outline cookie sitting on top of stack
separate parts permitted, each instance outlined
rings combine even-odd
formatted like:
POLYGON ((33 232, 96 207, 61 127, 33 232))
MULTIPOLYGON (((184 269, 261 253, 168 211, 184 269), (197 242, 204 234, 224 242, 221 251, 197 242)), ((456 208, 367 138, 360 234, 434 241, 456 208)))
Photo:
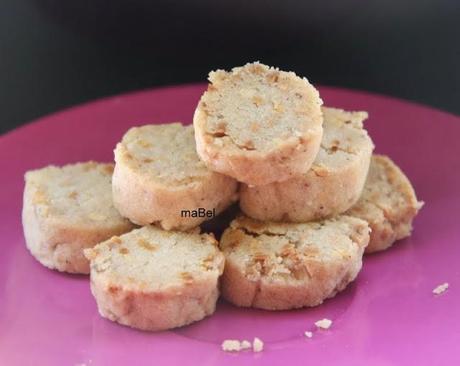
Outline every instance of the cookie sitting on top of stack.
POLYGON ((286 180, 293 176, 306 172, 312 164, 319 149, 323 132, 322 125, 323 119, 321 109, 322 101, 317 90, 305 79, 300 78, 292 72, 286 72, 257 63, 235 68, 230 72, 220 70, 210 73, 209 78, 211 84, 201 98, 195 112, 193 120, 198 154, 210 170, 225 174, 249 185, 262 185, 286 180))

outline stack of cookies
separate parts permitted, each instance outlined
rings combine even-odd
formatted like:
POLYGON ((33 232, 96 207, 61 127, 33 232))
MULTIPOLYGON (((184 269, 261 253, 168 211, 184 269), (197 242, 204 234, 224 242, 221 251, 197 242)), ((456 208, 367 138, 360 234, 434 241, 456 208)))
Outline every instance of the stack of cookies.
POLYGON ((161 330, 185 325, 213 314, 220 293, 228 301, 238 306, 274 310, 285 310, 318 305, 342 290, 357 277, 362 265, 363 254, 387 249, 397 240, 410 235, 414 218, 421 206, 407 177, 388 157, 373 155, 374 144, 362 124, 368 117, 366 112, 352 112, 323 106, 318 91, 304 78, 256 62, 232 70, 210 72, 208 88, 199 101, 191 126, 174 123, 136 127, 129 129, 115 148, 115 165, 90 162, 61 167, 48 167, 27 173, 24 195, 23 222, 27 248, 42 264, 50 268, 73 273, 90 273, 92 291, 102 316, 122 324, 145 330, 161 330), (222 212, 238 200, 241 211, 223 232, 219 242, 212 233, 201 233, 199 225, 222 212))

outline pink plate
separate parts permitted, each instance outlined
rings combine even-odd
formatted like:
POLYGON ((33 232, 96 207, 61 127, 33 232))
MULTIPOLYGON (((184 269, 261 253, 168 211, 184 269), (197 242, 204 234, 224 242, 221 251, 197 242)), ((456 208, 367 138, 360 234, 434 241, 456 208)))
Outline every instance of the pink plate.
POLYGON ((157 333, 141 332, 101 319, 91 296, 87 277, 61 274, 42 267, 26 250, 20 220, 24 171, 50 164, 62 164, 93 159, 110 162, 115 144, 130 125, 174 121, 190 122, 204 85, 193 85, 152 90, 109 98, 48 116, 0 137, 1 206, 0 219, 2 253, 0 257, 0 365, 236 365, 312 364, 317 365, 449 365, 460 364, 460 195, 460 119, 446 113, 395 99, 359 92, 323 87, 320 92, 326 104, 349 109, 366 109, 371 116, 367 126, 379 152, 390 155, 411 178, 419 197, 427 203, 416 220, 413 236, 386 252, 366 257, 364 267, 356 282, 345 291, 317 308, 280 313, 239 309, 221 302, 214 316, 179 330, 157 333), (256 336, 266 342, 263 353, 244 352, 233 354, 221 352, 220 345, 224 339, 251 339, 256 336), (334 320, 330 330, 316 331, 313 322, 326 317, 334 320), (434 296, 431 289, 444 282, 450 282, 450 287, 444 295, 434 296), (312 340, 302 336, 307 329, 314 332, 312 340))

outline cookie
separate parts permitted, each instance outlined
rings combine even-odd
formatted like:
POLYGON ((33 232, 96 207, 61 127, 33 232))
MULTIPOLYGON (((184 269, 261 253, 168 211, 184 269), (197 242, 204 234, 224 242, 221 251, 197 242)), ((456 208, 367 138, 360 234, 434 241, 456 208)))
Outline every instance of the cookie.
POLYGON ((249 63, 242 67, 237 67, 228 72, 221 70, 209 73, 210 85, 201 98, 194 114, 195 135, 198 154, 210 169, 233 177, 241 182, 256 186, 286 180, 295 175, 304 173, 309 169, 315 158, 321 142, 323 117, 320 107, 322 103, 318 91, 304 78, 300 78, 292 72, 286 72, 257 63, 249 63))
POLYGON ((112 238, 84 252, 91 263, 91 290, 96 300, 100 315, 105 318, 133 328, 152 331, 163 330, 183 326, 202 319, 214 312, 218 294, 218 280, 224 268, 224 258, 217 246, 217 242, 212 235, 204 234, 166 231, 154 226, 146 226, 124 235, 112 238))
POLYGON ((404 238, 410 236, 412 229, 412 222, 414 218, 423 205, 423 202, 418 201, 414 190, 409 180, 401 170, 391 159, 386 156, 380 155, 373 155, 370 166, 368 177, 361 197, 357 204, 350 209, 347 214, 360 218, 368 222, 371 228, 370 241, 365 253, 370 253, 384 250, 390 247, 396 241, 404 238))
POLYGON ((253 187, 242 184, 240 191, 240 208, 248 216, 265 221, 306 222, 334 216, 343 213, 355 204, 361 195, 368 171, 370 160, 374 146, 371 139, 363 127, 363 122, 367 117, 367 112, 348 112, 340 109, 330 108, 323 108, 324 121, 323 126, 324 132, 320 150, 310 170, 306 173, 283 182, 253 187))
POLYGON ((113 181, 113 198, 115 206, 123 216, 140 225, 157 224, 167 230, 188 230, 217 215, 237 199, 237 183, 234 179, 209 170, 196 154, 193 126, 185 127, 179 123, 159 125, 148 125, 131 128, 117 145, 115 151, 115 167, 113 181))
POLYGON ((365 221, 349 216, 342 215, 335 218, 311 223, 265 223, 242 216, 233 221, 221 238, 220 247, 226 257, 226 262, 221 287, 223 296, 230 302, 240 307, 251 307, 269 310, 282 310, 319 305, 326 299, 334 296, 356 278, 362 266, 362 256, 369 239, 369 227, 365 221))
POLYGON ((51 166, 41 169, 30 171, 25 174, 25 185, 22 216, 23 227, 27 247, 35 258, 46 267, 64 272, 89 274, 89 264, 83 253, 83 248, 88 248, 115 235, 120 235, 132 229, 133 225, 121 216, 114 207, 112 202, 111 179, 114 165, 91 162, 67 165, 62 167, 51 166))

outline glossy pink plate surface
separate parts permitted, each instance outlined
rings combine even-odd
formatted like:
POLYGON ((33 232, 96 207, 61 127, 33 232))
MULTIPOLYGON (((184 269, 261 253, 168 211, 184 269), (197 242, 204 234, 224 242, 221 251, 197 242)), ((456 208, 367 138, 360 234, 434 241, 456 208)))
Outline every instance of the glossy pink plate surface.
POLYGON ((277 313, 239 309, 221 301, 214 316, 179 330, 157 333, 145 333, 115 324, 100 317, 90 292, 88 277, 67 275, 48 270, 35 261, 25 248, 20 218, 24 171, 50 164, 63 164, 88 160, 111 161, 114 145, 131 125, 177 121, 190 122, 203 86, 197 85, 153 90, 106 99, 49 116, 0 137, 1 206, 0 219, 0 365, 277 365, 459 365, 460 358, 460 118, 439 111, 381 96, 330 88, 320 88, 326 105, 370 111, 367 127, 377 147, 376 151, 390 155, 409 176, 425 206, 416 220, 412 237, 399 243, 389 251, 366 257, 363 269, 356 282, 345 291, 317 308, 277 313), (266 343, 263 353, 244 352, 233 354, 221 352, 220 345, 224 339, 251 339, 256 335, 266 343), (332 319, 334 325, 327 331, 316 331, 313 322, 324 317, 332 319), (450 288, 441 296, 432 295, 432 289, 442 282, 450 282, 450 288), (305 329, 314 331, 313 339, 303 337, 305 329))

